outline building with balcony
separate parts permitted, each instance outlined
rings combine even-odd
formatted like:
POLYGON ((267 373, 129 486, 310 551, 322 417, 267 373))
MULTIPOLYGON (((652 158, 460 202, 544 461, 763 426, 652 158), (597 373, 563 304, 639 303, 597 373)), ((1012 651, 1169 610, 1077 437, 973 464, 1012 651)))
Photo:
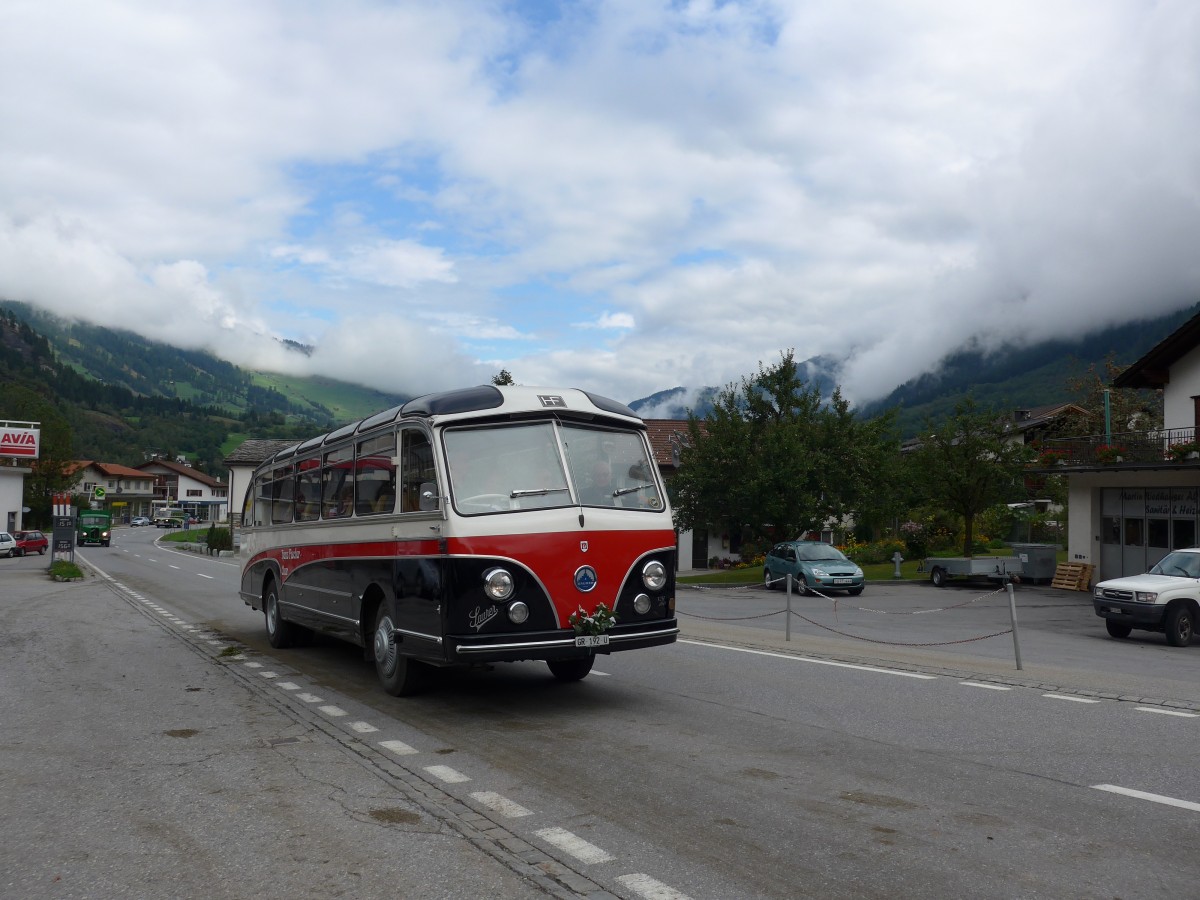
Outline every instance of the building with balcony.
POLYGON ((136 466, 137 470, 158 480, 157 500, 181 507, 193 515, 202 524, 225 522, 229 511, 229 486, 218 477, 210 476, 185 463, 156 457, 136 466))
POLYGON ((1200 447, 1197 443, 1197 423, 1200 419, 1200 315, 1195 316, 1158 344, 1113 381, 1113 388, 1151 388, 1163 391, 1164 428, 1142 431, 1108 430, 1098 434, 1044 441, 1040 472, 1064 475, 1068 480, 1068 560, 1096 565, 1096 581, 1144 572, 1171 550, 1200 545, 1200 447))
POLYGON ((75 460, 66 467, 66 472, 74 478, 71 494, 89 496, 91 507, 112 512, 115 522, 126 523, 134 516, 149 515, 152 502, 160 493, 161 486, 157 475, 122 465, 88 460, 75 460))

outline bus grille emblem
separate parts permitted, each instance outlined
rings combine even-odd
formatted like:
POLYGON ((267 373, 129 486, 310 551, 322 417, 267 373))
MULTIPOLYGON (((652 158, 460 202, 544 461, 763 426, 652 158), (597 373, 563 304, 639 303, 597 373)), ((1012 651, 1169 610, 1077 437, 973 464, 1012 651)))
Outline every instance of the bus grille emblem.
POLYGON ((576 570, 574 577, 574 583, 577 589, 581 592, 586 593, 591 591, 596 587, 598 580, 595 570, 589 566, 583 566, 576 570))

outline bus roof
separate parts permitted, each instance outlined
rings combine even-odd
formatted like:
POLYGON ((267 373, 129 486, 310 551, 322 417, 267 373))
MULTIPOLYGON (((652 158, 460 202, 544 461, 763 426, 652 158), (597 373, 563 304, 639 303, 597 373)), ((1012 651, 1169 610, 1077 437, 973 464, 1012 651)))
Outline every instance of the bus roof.
POLYGON ((489 413, 500 419, 510 416, 516 418, 552 411, 560 417, 590 420, 600 417, 620 421, 624 424, 644 428, 643 420, 626 405, 602 396, 574 388, 544 388, 540 387, 480 385, 473 387, 424 395, 329 432, 285 448, 261 464, 265 466, 291 458, 300 450, 309 450, 405 418, 421 418, 440 422, 479 418, 479 413, 489 413))

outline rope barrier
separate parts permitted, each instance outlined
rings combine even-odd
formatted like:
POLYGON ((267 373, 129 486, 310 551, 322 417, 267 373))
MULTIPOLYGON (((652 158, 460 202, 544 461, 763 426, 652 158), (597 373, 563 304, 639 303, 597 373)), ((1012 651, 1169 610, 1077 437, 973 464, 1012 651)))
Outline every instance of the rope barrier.
MULTIPOLYGON (((875 639, 842 631, 815 621, 792 609, 790 614, 813 626, 847 638, 880 645, 910 647, 928 647, 945 646, 975 642, 1014 633, 1012 628, 984 635, 954 640, 929 642, 904 642, 875 639)), ((944 607, 907 611, 893 611, 854 606, 854 610, 883 615, 916 615, 957 610, 996 596, 1005 591, 1006 587, 1002 586, 993 591, 976 596, 964 602, 944 607)), ((721 622, 744 621, 765 618, 789 612, 787 608, 756 615, 729 617, 706 616, 676 610, 676 615, 708 621, 721 622)), ((832 602, 834 615, 837 622, 839 598, 829 596, 809 586, 800 596, 811 595, 832 602)), ((722 590, 748 590, 758 585, 738 585, 727 588, 712 588, 695 584, 694 588, 701 591, 722 590)), ((770 580, 769 585, 787 581, 785 577, 770 580)))

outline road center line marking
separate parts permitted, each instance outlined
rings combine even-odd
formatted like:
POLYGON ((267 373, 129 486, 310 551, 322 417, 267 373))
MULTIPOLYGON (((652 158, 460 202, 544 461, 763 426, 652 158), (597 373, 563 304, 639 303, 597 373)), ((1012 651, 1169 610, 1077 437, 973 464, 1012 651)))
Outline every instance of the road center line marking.
POLYGON ((822 665, 924 680, 935 680, 938 676, 875 667, 820 659, 731 646, 686 640, 677 640, 677 643, 746 653, 794 661, 805 662, 822 665))
POLYGON ((1142 706, 1139 706, 1134 709, 1141 711, 1179 717, 1194 718, 1200 717, 1200 714, 1177 710, 1142 706))
POLYGON ((561 828, 546 828, 535 832, 537 836, 559 849, 573 856, 584 863, 597 863, 609 861, 615 857, 598 847, 561 828))
POLYGON ((206 578, 212 580, 213 576, 201 573, 196 573, 199 577, 206 578))
POLYGON ((1102 702, 1098 699, 1051 693, 1046 693, 1042 695, 1045 698, 1070 701, 1073 702, 1089 704, 1096 704, 1102 702))
POLYGON ((958 683, 964 686, 968 686, 992 690, 999 691, 1007 691, 1011 690, 1011 687, 1007 686, 982 683, 970 681, 963 681, 958 683))
POLYGON ((1200 812, 1200 803, 1193 802, 1108 784, 1100 784, 1091 786, 1095 789, 1112 793, 1118 794, 1197 812, 1200 812))

